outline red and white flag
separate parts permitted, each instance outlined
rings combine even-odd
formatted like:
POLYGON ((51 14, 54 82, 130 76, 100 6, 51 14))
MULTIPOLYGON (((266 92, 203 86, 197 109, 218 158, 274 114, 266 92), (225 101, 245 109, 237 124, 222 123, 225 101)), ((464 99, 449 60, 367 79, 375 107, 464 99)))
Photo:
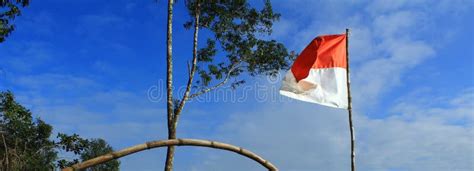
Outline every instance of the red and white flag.
POLYGON ((327 106, 339 108, 348 108, 348 103, 347 80, 346 34, 339 34, 337 35, 325 35, 316 37, 301 53, 296 59, 283 80, 282 85, 280 90, 280 94, 296 99, 308 102, 316 103, 327 106))

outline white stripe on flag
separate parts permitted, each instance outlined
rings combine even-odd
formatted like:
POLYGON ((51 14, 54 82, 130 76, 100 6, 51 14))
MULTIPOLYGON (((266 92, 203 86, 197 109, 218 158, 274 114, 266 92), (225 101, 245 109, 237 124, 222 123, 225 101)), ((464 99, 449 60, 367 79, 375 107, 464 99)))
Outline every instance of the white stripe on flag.
POLYGON ((289 70, 282 82, 282 85, 280 90, 280 94, 296 99, 308 102, 315 103, 327 106, 339 108, 343 108, 347 109, 348 105, 347 100, 347 92, 346 71, 344 68, 336 67, 330 68, 310 69, 308 77, 305 78, 297 82, 292 72, 289 70))

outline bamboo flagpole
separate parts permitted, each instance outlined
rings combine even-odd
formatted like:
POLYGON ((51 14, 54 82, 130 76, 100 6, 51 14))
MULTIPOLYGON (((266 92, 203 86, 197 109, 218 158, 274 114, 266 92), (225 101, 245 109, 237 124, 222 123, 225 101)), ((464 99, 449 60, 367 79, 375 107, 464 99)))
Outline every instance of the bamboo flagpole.
POLYGON ((355 165, 355 141, 354 128, 352 118, 352 100, 350 90, 350 81, 349 58, 349 33, 350 31, 347 27, 346 32, 346 57, 347 67, 346 72, 347 88, 348 106, 347 111, 348 109, 349 124, 351 140, 351 171, 355 171, 356 170, 355 165))
POLYGON ((351 170, 355 171, 355 143, 354 128, 352 118, 352 103, 350 89, 349 54, 349 29, 347 28, 345 34, 336 34, 320 35, 313 39, 294 61, 292 66, 283 79, 280 90, 280 94, 291 98, 307 102, 314 103, 330 107, 339 108, 348 110, 349 122, 351 141, 351 170), (346 78, 346 82, 342 81, 346 78))

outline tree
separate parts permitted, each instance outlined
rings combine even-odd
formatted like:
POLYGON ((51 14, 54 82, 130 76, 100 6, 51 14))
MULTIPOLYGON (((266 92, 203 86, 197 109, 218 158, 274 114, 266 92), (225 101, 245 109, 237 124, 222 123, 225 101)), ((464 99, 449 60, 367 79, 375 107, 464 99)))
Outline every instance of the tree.
MULTIPOLYGON (((81 138, 78 134, 69 135, 62 133, 58 133, 57 137, 60 141, 55 144, 57 144, 57 148, 67 152, 71 152, 75 155, 81 155, 90 144, 90 141, 86 139, 81 138)), ((58 161, 57 162, 57 166, 62 169, 63 168, 68 167, 79 162, 79 159, 75 158, 72 160, 68 160, 62 159, 58 161)))
POLYGON ((12 23, 12 22, 15 18, 16 17, 21 15, 20 7, 25 7, 29 5, 29 0, 0 0, 0 43, 4 41, 5 41, 6 37, 13 31, 15 27, 12 23))
MULTIPOLYGON (((185 93, 179 98, 173 98, 172 71, 172 34, 173 0, 168 0, 168 7, 167 59, 167 101, 168 135, 168 139, 176 139, 177 126, 181 112, 184 107, 186 102, 193 98, 209 92, 229 83, 233 89, 246 82, 238 76, 246 73, 252 76, 261 75, 268 75, 273 76, 283 69, 288 69, 289 63, 294 57, 294 55, 290 55, 284 45, 274 40, 266 40, 265 35, 271 35, 273 22, 279 20, 280 14, 274 13, 271 4, 269 0, 264 1, 264 7, 260 10, 253 8, 246 0, 236 1, 215 1, 203 3, 205 1, 197 0, 188 0, 185 4, 189 12, 191 19, 183 26, 187 29, 194 28, 193 51, 193 56, 191 60, 188 64, 189 75, 185 93), (214 34, 206 39, 206 46, 198 50, 198 37, 199 29, 205 29, 214 34), (193 81, 196 73, 198 73, 197 81, 193 81)), ((165 171, 171 171, 173 167, 174 154, 175 146, 170 146, 167 151, 167 156, 165 166, 165 171)))
POLYGON ((11 92, 0 93, 0 122, 1 134, 0 161, 0 170, 50 170, 55 167, 53 162, 57 159, 57 154, 54 142, 48 139, 50 136, 53 128, 40 119, 32 120, 31 112, 16 102, 11 92))
MULTIPOLYGON (((96 157, 102 155, 113 152, 113 148, 104 140, 99 138, 100 139, 93 139, 91 140, 89 145, 85 148, 84 152, 80 155, 82 161, 85 161, 96 157)), ((86 169, 88 171, 118 171, 119 169, 120 162, 116 160, 113 160, 106 163, 102 164, 86 169)))
MULTIPOLYGON (((33 119, 31 112, 16 101, 12 93, 8 92, 0 92, 0 171, 19 170, 52 170, 58 167, 63 168, 79 162, 79 159, 67 160, 64 159, 58 160, 58 152, 61 150, 74 153, 76 155, 80 155, 82 160, 87 160, 90 156, 112 151, 112 148, 103 140, 94 139, 90 140, 84 139, 76 134, 70 135, 58 133, 57 137, 59 141, 54 141, 50 139, 52 133, 53 127, 39 118, 33 119)), ((119 163, 116 161, 103 164, 107 166, 98 165, 99 168, 113 168, 108 165, 118 168, 119 163)))

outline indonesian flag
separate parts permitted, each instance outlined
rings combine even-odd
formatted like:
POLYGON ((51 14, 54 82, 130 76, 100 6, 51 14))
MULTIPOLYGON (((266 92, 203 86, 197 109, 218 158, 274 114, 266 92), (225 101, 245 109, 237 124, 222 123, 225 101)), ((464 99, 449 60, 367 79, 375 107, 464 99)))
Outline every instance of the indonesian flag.
POLYGON ((346 34, 339 34, 337 35, 325 35, 316 37, 301 53, 296 59, 288 72, 282 82, 280 94, 299 100, 310 102, 332 107, 341 108, 348 108, 347 85, 347 74, 346 70, 347 66, 346 47, 346 34))

